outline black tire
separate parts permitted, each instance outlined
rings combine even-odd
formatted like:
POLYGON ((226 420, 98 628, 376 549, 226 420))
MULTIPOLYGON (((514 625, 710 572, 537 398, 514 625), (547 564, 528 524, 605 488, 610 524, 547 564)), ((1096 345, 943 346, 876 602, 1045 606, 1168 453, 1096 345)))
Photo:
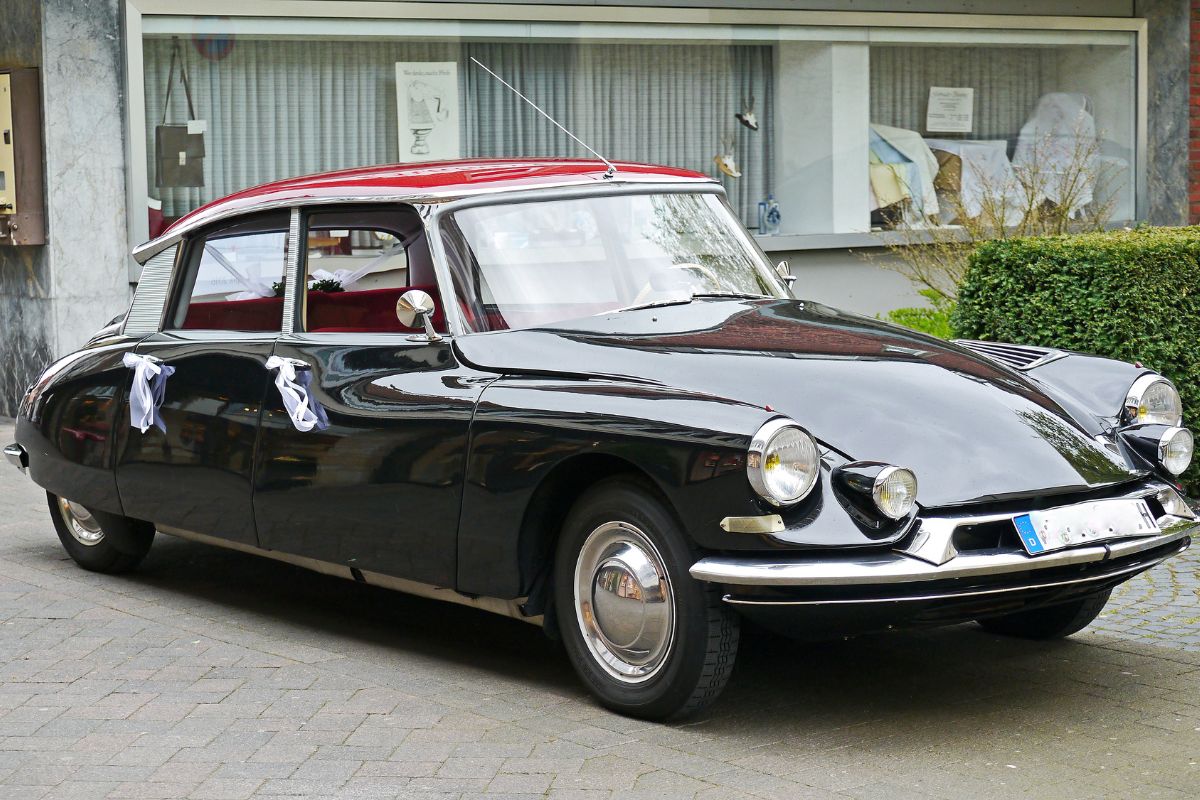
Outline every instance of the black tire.
POLYGON ((984 629, 992 633, 1030 639, 1051 639, 1067 637, 1085 628, 1100 614, 1111 594, 1111 589, 1066 603, 1038 609, 976 620, 984 629))
POLYGON ((113 574, 130 571, 139 565, 150 549, 155 531, 153 524, 105 512, 83 508, 77 504, 67 504, 60 497, 48 492, 47 496, 50 513, 58 536, 68 555, 81 567, 90 571, 113 574), (73 528, 71 518, 78 513, 74 518, 77 523, 82 518, 87 524, 79 523, 83 528, 73 528))
MULTIPOLYGON (((578 500, 564 523, 556 553, 554 591, 558 625, 567 654, 583 682, 604 706, 620 713, 644 719, 659 720, 690 715, 714 701, 727 683, 736 657, 739 635, 739 617, 724 604, 717 588, 693 579, 687 571, 697 558, 695 548, 663 502, 643 485, 633 479, 615 478, 598 483, 578 500), (615 676, 612 668, 603 664, 585 632, 584 612, 576 604, 576 568, 598 575, 583 565, 585 543, 591 549, 602 528, 619 523, 618 535, 633 529, 653 546, 647 549, 665 571, 666 579, 653 585, 672 599, 668 603, 674 614, 661 658, 653 672, 633 683, 615 676)), ((659 623, 648 622, 649 606, 640 591, 627 595, 627 585, 617 581, 604 598, 617 597, 620 604, 632 597, 642 602, 636 606, 621 606, 637 609, 635 627, 642 632, 659 623)), ((604 607, 603 597, 595 593, 597 581, 583 578, 588 612, 604 607)), ((594 631, 601 629, 601 616, 591 616, 594 631)), ((613 643, 602 637, 600 647, 613 643)), ((616 613, 621 622, 632 618, 616 613)))

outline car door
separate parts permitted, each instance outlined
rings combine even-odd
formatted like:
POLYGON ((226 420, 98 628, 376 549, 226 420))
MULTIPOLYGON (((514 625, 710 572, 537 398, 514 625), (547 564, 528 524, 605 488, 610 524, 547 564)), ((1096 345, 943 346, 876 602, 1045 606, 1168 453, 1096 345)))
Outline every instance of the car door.
POLYGON ((305 215, 302 281, 298 281, 296 331, 281 337, 273 352, 309 374, 308 397, 320 406, 328 423, 303 432, 294 426, 278 392, 269 392, 262 424, 254 506, 262 546, 357 569, 450 588, 455 580, 457 527, 470 420, 479 394, 491 377, 460 364, 445 332, 444 315, 422 219, 411 206, 316 208, 305 215), (431 339, 420 325, 405 328, 396 316, 396 301, 413 287, 432 295, 437 308, 430 321, 438 334, 431 339))
POLYGON ((161 329, 140 342, 135 353, 156 358, 175 370, 168 378, 160 411, 165 430, 124 428, 117 468, 117 481, 126 515, 152 521, 161 528, 175 528, 256 545, 257 539, 252 510, 252 486, 258 424, 270 377, 265 365, 281 329, 290 214, 284 211, 239 218, 202 231, 185 241, 161 329))

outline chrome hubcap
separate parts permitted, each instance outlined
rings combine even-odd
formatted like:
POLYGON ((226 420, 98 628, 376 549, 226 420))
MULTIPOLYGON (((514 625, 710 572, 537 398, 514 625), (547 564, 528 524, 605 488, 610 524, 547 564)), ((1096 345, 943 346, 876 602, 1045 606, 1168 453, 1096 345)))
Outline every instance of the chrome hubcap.
POLYGON ((671 583, 660 553, 642 531, 626 522, 609 522, 595 529, 585 541, 577 560, 574 591, 577 620, 586 643, 596 661, 612 676, 624 682, 637 683, 649 679, 661 668, 670 651, 674 636, 674 601, 671 583))
POLYGON ((103 539, 104 534, 98 522, 90 512, 82 506, 64 498, 58 498, 58 504, 61 515, 74 539, 85 546, 92 546, 97 544, 103 539))

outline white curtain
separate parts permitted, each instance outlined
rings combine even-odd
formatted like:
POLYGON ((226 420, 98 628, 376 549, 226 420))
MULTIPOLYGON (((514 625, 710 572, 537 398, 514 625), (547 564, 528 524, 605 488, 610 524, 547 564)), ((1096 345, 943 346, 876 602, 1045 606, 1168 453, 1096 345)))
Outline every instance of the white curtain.
MULTIPOLYGON (((187 39, 180 39, 198 116, 207 121, 204 187, 155 189, 154 127, 162 122, 171 39, 147 39, 144 44, 147 136, 151 196, 161 197, 164 214, 171 218, 238 189, 279 178, 346 167, 393 163, 398 158, 394 63, 398 61, 458 61, 464 156, 586 156, 586 152, 470 63, 472 54, 507 79, 605 157, 680 166, 719 176, 712 159, 722 149, 722 137, 732 137, 742 179, 724 179, 733 205, 747 222, 757 219, 757 203, 772 189, 772 49, 764 46, 627 44, 458 43, 436 44, 376 41, 302 41, 234 39, 230 52, 219 60, 202 57, 187 39), (733 117, 753 95, 760 130, 746 130, 733 117)), ((186 120, 186 106, 177 75, 166 122, 186 120)))

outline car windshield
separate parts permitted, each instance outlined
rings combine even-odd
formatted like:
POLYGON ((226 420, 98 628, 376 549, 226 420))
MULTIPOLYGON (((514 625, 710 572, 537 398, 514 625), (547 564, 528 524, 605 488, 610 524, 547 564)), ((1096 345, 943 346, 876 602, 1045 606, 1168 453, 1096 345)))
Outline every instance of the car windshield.
POLYGON ((722 200, 713 193, 642 193, 475 206, 457 211, 442 220, 442 232, 466 328, 473 331, 534 327, 624 309, 689 302, 697 296, 782 297, 784 292, 761 252, 753 244, 722 200))

